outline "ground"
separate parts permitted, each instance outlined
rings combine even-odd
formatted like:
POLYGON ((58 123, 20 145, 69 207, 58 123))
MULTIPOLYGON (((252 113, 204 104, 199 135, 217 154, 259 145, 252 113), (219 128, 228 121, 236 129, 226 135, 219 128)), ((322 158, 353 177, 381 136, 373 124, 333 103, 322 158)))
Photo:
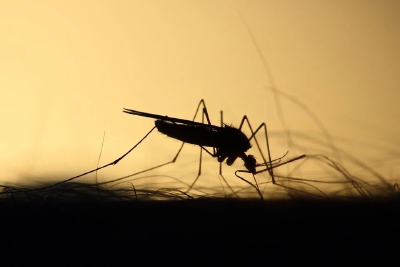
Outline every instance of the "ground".
POLYGON ((339 201, 319 201, 306 199, 275 201, 218 199, 171 201, 108 202, 104 201, 90 202, 58 203, 51 200, 33 203, 3 202, 1 206, 2 252, 2 260, 6 262, 10 261, 17 266, 25 264, 29 266, 46 263, 57 263, 57 265, 134 265, 144 260, 148 263, 155 262, 189 264, 205 261, 210 263, 246 261, 247 265, 275 263, 292 263, 311 262, 324 265, 377 262, 383 264, 395 261, 399 235, 398 226, 400 221, 399 202, 398 198, 386 199, 363 200, 351 199, 339 201))

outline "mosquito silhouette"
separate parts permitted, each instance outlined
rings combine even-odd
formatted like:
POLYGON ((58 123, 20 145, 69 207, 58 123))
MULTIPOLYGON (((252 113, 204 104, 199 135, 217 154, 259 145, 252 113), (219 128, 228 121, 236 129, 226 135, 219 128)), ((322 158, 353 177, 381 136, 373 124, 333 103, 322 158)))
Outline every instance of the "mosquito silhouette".
MULTIPOLYGON (((213 157, 217 158, 220 164, 219 172, 224 181, 234 194, 237 194, 230 186, 222 174, 222 162, 226 160, 227 165, 232 165, 238 157, 243 160, 246 170, 238 170, 234 172, 236 176, 256 189, 262 200, 263 195, 259 188, 255 175, 263 172, 268 171, 271 177, 272 183, 276 185, 273 169, 278 167, 305 157, 305 155, 298 156, 282 163, 281 160, 286 154, 279 158, 271 160, 266 123, 262 123, 254 132, 247 116, 243 116, 240 126, 236 128, 223 123, 223 113, 221 110, 221 126, 216 126, 211 124, 206 106, 203 98, 199 103, 192 121, 164 116, 127 109, 122 110, 126 113, 134 115, 152 118, 156 119, 154 127, 138 142, 124 154, 112 162, 100 167, 56 183, 36 189, 28 189, 18 190, 18 192, 33 192, 46 190, 71 181, 91 173, 96 172, 109 166, 115 165, 130 153, 150 135, 156 127, 162 133, 168 136, 182 141, 182 144, 174 158, 170 161, 136 173, 135 174, 144 173, 175 162, 177 159, 185 143, 189 143, 200 147, 200 155, 198 175, 185 194, 191 198, 187 193, 191 190, 201 174, 202 154, 203 150, 213 157), (257 140, 256 135, 263 128, 265 135, 268 154, 268 159, 267 161, 257 140), (253 138, 262 157, 262 163, 258 163, 253 155, 246 155, 247 150, 251 148, 250 142, 253 138), (255 183, 255 185, 237 173, 252 173, 255 183), (249 139, 241 130, 245 122, 246 122, 252 134, 249 139), (194 121, 196 117, 202 105, 202 123, 194 121), (211 152, 205 147, 212 147, 214 152, 211 152), (203 123, 206 117, 207 123, 203 123)), ((127 177, 122 177, 109 182, 116 182, 127 177)), ((8 193, 6 192, 0 192, 0 195, 8 193)))
POLYGON ((148 113, 124 108, 123 112, 133 115, 156 119, 154 128, 140 141, 142 141, 156 128, 162 133, 172 138, 182 141, 182 145, 175 156, 172 161, 159 165, 148 170, 150 170, 172 163, 176 161, 185 143, 196 145, 201 148, 200 155, 198 175, 189 188, 187 192, 189 192, 197 181, 201 174, 202 150, 217 159, 220 164, 220 174, 226 184, 230 187, 222 174, 222 164, 226 159, 226 163, 229 167, 239 158, 243 160, 246 170, 236 170, 235 175, 242 180, 254 187, 262 198, 262 193, 261 193, 254 175, 267 171, 269 172, 273 184, 275 184, 275 179, 273 169, 306 156, 302 155, 282 163, 280 161, 287 153, 278 159, 272 160, 268 140, 267 128, 264 122, 254 131, 246 115, 242 119, 239 128, 234 127, 223 123, 223 113, 221 110, 221 126, 212 125, 208 113, 205 102, 203 98, 199 103, 192 121, 188 120, 148 113), (266 159, 256 138, 256 134, 262 129, 264 129, 268 154, 268 159, 266 159), (253 138, 263 159, 262 163, 257 163, 256 159, 253 155, 245 153, 252 147, 250 142, 253 138), (255 185, 239 175, 240 172, 252 173, 255 183, 255 185), (249 139, 241 130, 245 122, 248 124, 251 134, 249 139), (195 120, 200 109, 202 106, 202 117, 201 122, 196 122, 195 120), (212 148, 212 152, 207 149, 207 147, 212 148), (205 118, 208 123, 203 123, 205 118))

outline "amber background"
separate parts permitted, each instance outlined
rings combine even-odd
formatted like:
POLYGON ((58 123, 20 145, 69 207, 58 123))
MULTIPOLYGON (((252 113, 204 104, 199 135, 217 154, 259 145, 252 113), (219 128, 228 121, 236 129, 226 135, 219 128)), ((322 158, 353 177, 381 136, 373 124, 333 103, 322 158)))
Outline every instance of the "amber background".
MULTIPOLYGON (((390 184, 399 183, 400 114, 399 99, 400 46, 398 31, 400 24, 400 4, 395 1, 67 1, 2 1, 0 5, 0 86, 1 93, 0 176, 2 183, 30 184, 35 182, 56 181, 96 168, 104 131, 105 139, 100 165, 110 162, 124 153, 151 129, 154 120, 123 114, 122 107, 190 119, 200 98, 205 98, 213 124, 219 124, 219 110, 224 110, 225 121, 238 125, 244 113, 250 117, 254 126, 266 121, 269 128, 272 153, 277 158, 289 149, 290 155, 322 153, 339 161, 354 174, 378 184, 375 176, 352 160, 357 159, 382 176, 390 184), (277 98, 271 91, 276 88, 301 103, 302 107, 280 94, 284 123, 280 120, 277 98), (268 73, 241 17, 249 26, 268 65, 268 73), (288 143, 285 131, 291 131, 293 143, 288 143), (332 143, 338 149, 333 152, 332 143)), ((122 162, 100 173, 98 179, 102 181, 126 175, 172 158, 180 144, 156 133, 122 162)), ((198 148, 185 148, 180 161, 172 167, 155 173, 191 180, 197 171, 198 148)), ((307 177, 331 178, 332 173, 311 164, 298 174, 307 177)), ((204 182, 217 182, 218 165, 211 159, 205 159, 212 167, 205 166, 204 182)), ((224 169, 234 182, 233 171, 241 167, 239 162, 237 167, 224 169)), ((79 180, 94 182, 94 175, 79 180)), ((147 183, 162 181, 151 178, 147 183)))

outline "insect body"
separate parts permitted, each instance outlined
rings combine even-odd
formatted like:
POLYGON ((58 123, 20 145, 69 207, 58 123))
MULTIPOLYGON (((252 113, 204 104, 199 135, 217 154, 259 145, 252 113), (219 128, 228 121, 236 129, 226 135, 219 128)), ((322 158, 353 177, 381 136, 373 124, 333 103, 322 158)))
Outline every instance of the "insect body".
POLYGON ((138 111, 130 109, 124 109, 123 111, 128 114, 156 119, 154 128, 137 144, 130 150, 114 162, 115 164, 129 153, 138 145, 156 128, 162 133, 172 138, 179 140, 183 142, 175 157, 170 161, 140 172, 141 173, 155 169, 175 162, 179 155, 185 143, 201 146, 198 175, 187 191, 188 193, 196 182, 201 174, 201 159, 203 150, 213 157, 217 158, 220 163, 220 167, 219 174, 235 195, 236 193, 229 185, 222 174, 222 168, 221 163, 226 160, 227 165, 232 165, 238 157, 243 160, 246 170, 237 170, 235 173, 236 176, 256 189, 261 198, 263 197, 254 175, 267 171, 270 175, 273 184, 275 184, 273 169, 306 156, 304 155, 297 157, 282 163, 280 161, 286 154, 280 158, 272 160, 269 149, 267 127, 263 122, 254 132, 247 116, 243 116, 240 126, 237 128, 227 125, 222 122, 222 110, 221 113, 221 126, 216 126, 211 124, 206 106, 204 100, 201 100, 197 107, 193 120, 187 120, 138 111), (268 155, 267 159, 264 155, 255 135, 261 130, 264 131, 268 155), (262 158, 262 162, 258 163, 253 155, 247 155, 246 153, 251 147, 250 140, 254 140, 262 158), (255 183, 255 185, 239 175, 237 173, 252 173, 255 183), (250 138, 247 137, 241 129, 246 122, 251 132, 250 138), (198 122, 194 121, 200 108, 202 105, 202 122, 198 122), (212 153, 206 148, 212 148, 212 153), (206 117, 207 123, 203 122, 206 117))
POLYGON ((252 147, 246 135, 240 130, 234 127, 227 125, 223 125, 223 127, 205 124, 187 120, 180 119, 132 110, 128 109, 124 109, 124 112, 129 114, 147 117, 156 118, 155 125, 160 132, 168 136, 191 144, 198 145, 203 148, 206 147, 210 147, 215 148, 216 152, 212 153, 206 150, 210 155, 217 158, 219 162, 223 162, 226 158, 227 165, 232 165, 239 156, 244 161, 246 169, 253 174, 256 173, 256 161, 253 155, 246 155, 245 152, 252 147))

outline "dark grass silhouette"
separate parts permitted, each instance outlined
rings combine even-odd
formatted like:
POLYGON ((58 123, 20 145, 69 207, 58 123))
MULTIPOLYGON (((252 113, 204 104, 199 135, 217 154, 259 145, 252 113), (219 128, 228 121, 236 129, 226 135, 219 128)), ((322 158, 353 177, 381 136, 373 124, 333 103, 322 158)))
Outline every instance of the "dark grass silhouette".
POLYGON ((75 183, 66 183, 48 190, 29 192, 8 188, 8 196, 4 195, 0 202, 3 266, 7 266, 10 261, 16 266, 48 263, 60 265, 126 265, 166 263, 171 261, 205 263, 232 263, 243 260, 248 264, 290 264, 304 262, 326 265, 372 263, 387 264, 393 261, 398 250, 394 242, 400 237, 398 233, 400 203, 398 193, 393 193, 391 197, 371 198, 350 197, 346 199, 305 197, 286 200, 267 200, 240 198, 216 198, 211 196, 193 199, 180 192, 163 190, 113 190, 100 188, 94 185, 75 183), (159 201, 149 199, 164 199, 159 201))
MULTIPOLYGON (((233 192, 225 191, 217 186, 217 182, 211 185, 214 189, 199 187, 188 193, 186 189, 191 188, 190 182, 166 175, 152 175, 151 171, 145 175, 143 171, 101 183, 87 183, 75 182, 81 175, 76 176, 59 182, 27 187, 6 185, 0 185, 0 203, 11 205, 21 203, 38 203, 55 202, 59 203, 88 202, 130 202, 160 200, 177 200, 230 198, 245 199, 259 199, 259 193, 254 188, 244 183, 240 186, 230 187, 233 192), (175 183, 167 183, 157 182, 163 178, 168 178, 175 183), (141 179, 154 180, 145 184, 139 184, 141 179)), ((343 200, 348 199, 364 201, 375 200, 396 199, 399 194, 399 187, 397 183, 392 185, 384 180, 380 184, 370 178, 365 180, 352 174, 337 162, 324 155, 307 155, 304 161, 297 164, 293 172, 307 164, 307 160, 320 163, 335 173, 332 178, 316 179, 310 179, 288 175, 275 174, 277 183, 273 185, 269 178, 265 181, 259 180, 259 186, 267 201, 282 198, 295 200, 300 199, 331 200, 343 200)))

